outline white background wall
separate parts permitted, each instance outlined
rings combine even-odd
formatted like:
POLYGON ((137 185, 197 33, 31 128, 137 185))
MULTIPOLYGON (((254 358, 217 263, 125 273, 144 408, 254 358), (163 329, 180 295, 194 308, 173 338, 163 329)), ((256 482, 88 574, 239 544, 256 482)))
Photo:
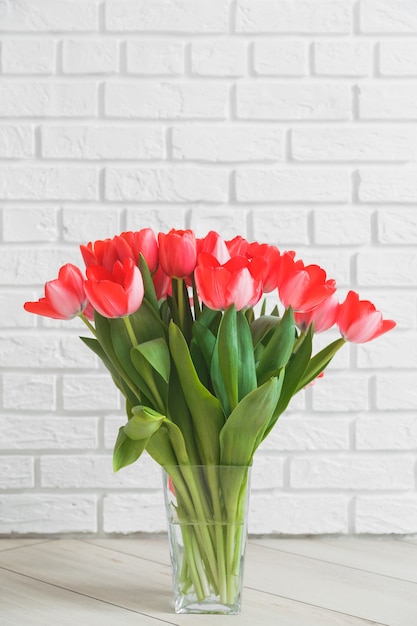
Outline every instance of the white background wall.
POLYGON ((297 251, 299 258, 322 265, 337 280, 341 297, 351 287, 399 323, 396 330, 370 344, 346 347, 318 383, 297 398, 257 456, 254 470, 250 530, 254 533, 417 533, 416 463, 417 459, 417 162, 417 2, 410 0, 4 0, 0 1, 1 56, 0 99, 0 199, 1 236, 0 339, 0 533, 118 533, 159 531, 165 529, 159 470, 149 458, 113 476, 110 456, 118 426, 124 421, 122 404, 106 373, 78 339, 81 325, 38 318, 23 311, 22 302, 42 296, 43 286, 66 261, 83 265, 77 245, 129 229, 192 227, 200 237, 213 227, 228 238, 238 234, 297 251))

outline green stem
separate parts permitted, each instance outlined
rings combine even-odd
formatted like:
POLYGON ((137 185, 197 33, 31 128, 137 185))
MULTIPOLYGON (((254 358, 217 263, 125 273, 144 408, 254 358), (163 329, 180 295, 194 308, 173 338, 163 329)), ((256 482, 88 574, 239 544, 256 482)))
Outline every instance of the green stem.
POLYGON ((89 329, 96 338, 97 336, 97 334, 95 329, 88 319, 84 314, 85 313, 80 313, 78 317, 80 317, 80 318, 89 329))
POLYGON ((127 315, 122 318, 123 320, 125 325, 130 339, 132 343, 132 347, 138 346, 138 342, 130 319, 127 315))

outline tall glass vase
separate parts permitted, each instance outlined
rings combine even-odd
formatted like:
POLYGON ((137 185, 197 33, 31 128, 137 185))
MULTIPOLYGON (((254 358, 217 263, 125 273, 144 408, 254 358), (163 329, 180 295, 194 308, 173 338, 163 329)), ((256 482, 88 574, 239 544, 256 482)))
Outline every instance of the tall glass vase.
POLYGON ((240 612, 247 531, 248 503, 250 484, 250 468, 237 466, 167 466, 163 472, 164 495, 166 504, 174 591, 175 613, 201 613, 236 614, 240 612))

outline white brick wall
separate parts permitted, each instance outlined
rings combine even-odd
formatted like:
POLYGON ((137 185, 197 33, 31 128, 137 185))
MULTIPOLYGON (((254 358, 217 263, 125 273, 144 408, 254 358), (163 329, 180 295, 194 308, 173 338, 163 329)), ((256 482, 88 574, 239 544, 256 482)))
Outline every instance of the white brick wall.
POLYGON ((250 527, 252 533, 417 533, 417 209, 417 6, 414 0, 53 0, 3 0, 0 13, 0 534, 98 533, 162 532, 165 528, 159 470, 148 457, 114 477, 111 468, 111 452, 117 429, 123 421, 123 404, 104 369, 78 339, 82 325, 37 318, 22 311, 23 302, 40 296, 44 285, 64 262, 82 263, 77 245, 129 229, 191 227, 201 236, 213 228, 230 238, 237 234, 297 250, 300 258, 321 264, 338 283, 342 293, 352 286, 399 323, 396 330, 372 343, 345 348, 323 378, 296 399, 258 453, 253 474, 250 527))

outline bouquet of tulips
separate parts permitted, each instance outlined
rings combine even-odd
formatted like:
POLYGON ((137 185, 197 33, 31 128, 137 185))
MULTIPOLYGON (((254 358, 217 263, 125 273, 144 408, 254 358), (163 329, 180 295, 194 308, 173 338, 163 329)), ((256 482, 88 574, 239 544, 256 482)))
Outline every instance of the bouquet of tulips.
MULTIPOLYGON (((58 319, 81 318, 93 335, 81 339, 101 359, 126 401, 127 422, 118 433, 112 460, 116 471, 137 460, 145 450, 170 474, 178 515, 223 517, 232 523, 238 519, 244 491, 241 476, 220 480, 211 468, 218 466, 249 467, 258 448, 287 407, 292 397, 319 376, 346 341, 366 342, 392 329, 396 322, 384 319, 374 305, 351 290, 343 302, 338 301, 335 281, 327 278, 325 271, 317 265, 305 265, 292 251, 282 252, 273 245, 251 242, 239 236, 227 241, 214 231, 199 240, 191 230, 173 230, 157 235, 148 228, 80 246, 86 272, 69 263, 61 268, 57 279, 45 284, 45 296, 36 302, 25 302, 26 311, 58 319), (336 326, 341 336, 313 355, 313 335, 336 326), (206 476, 198 479, 188 470, 195 465, 209 468, 206 476), (268 313, 265 295, 274 294, 277 300, 268 313)), ((198 596, 204 597, 210 584, 227 601, 237 558, 232 548, 237 536, 224 536, 216 530, 199 531, 183 540, 189 547, 183 574, 184 587, 193 585, 198 596), (221 565, 220 553, 227 561, 221 565)))

